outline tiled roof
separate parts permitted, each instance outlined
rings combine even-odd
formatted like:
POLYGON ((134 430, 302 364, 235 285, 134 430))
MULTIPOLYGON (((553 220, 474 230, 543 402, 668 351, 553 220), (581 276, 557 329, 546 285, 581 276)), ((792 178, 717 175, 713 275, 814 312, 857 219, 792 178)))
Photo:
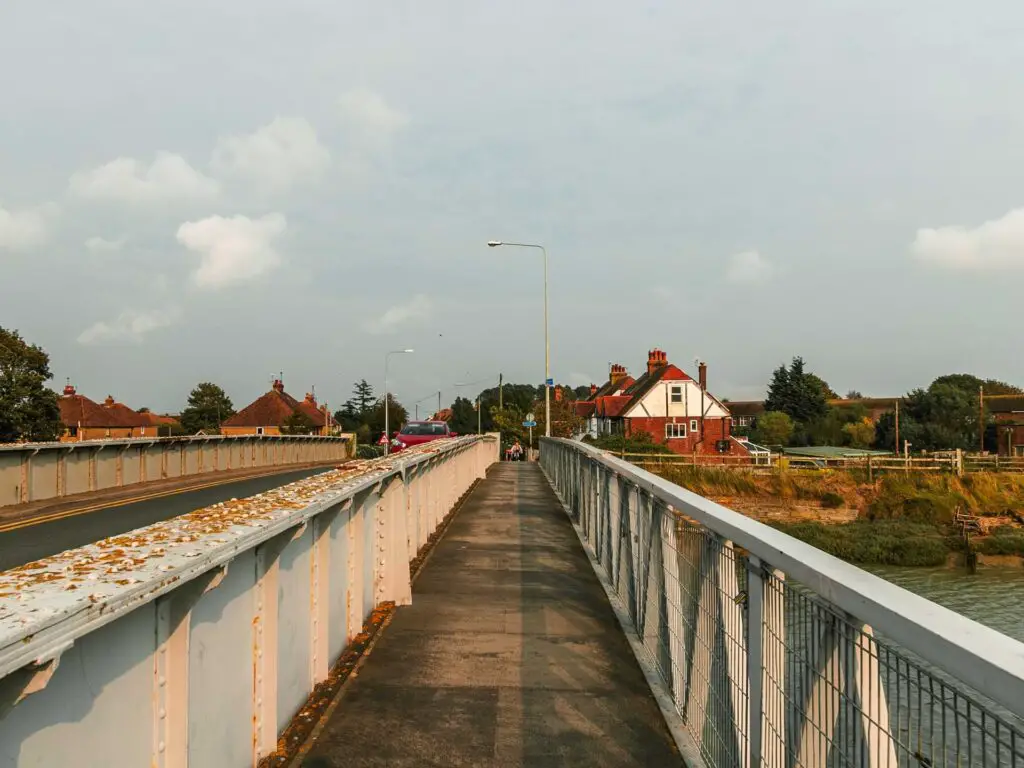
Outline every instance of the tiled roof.
POLYGON ((593 395, 589 397, 589 401, 595 401, 599 398, 611 395, 618 391, 626 389, 634 384, 635 380, 627 374, 625 377, 614 382, 610 379, 601 386, 593 395))
POLYGON ((303 413, 318 427, 322 427, 326 422, 325 414, 309 401, 298 401, 283 391, 273 389, 225 421, 222 425, 228 427, 283 426, 296 411, 303 413))
POLYGON ((69 394, 59 397, 59 405, 62 422, 68 427, 111 428, 121 426, 111 414, 102 406, 82 395, 76 394, 69 394))
POLYGON ((135 427, 150 426, 151 423, 148 417, 135 411, 122 403, 114 401, 109 395, 103 406, 106 411, 119 427, 135 427))
POLYGON ((621 415, 629 406, 633 402, 633 398, 627 395, 620 395, 616 396, 609 396, 604 398, 599 402, 604 416, 608 418, 615 418, 621 415))
POLYGON ((574 409, 577 416, 585 418, 594 414, 596 409, 597 403, 590 400, 583 401, 576 401, 574 404, 574 409))
POLYGON ((431 420, 436 421, 442 421, 447 422, 451 419, 453 414, 451 408, 446 408, 441 410, 434 415, 431 420))
POLYGON ((985 404, 991 413, 1008 413, 1024 411, 1024 395, 998 395, 998 396, 985 396, 985 404))
POLYGON ((729 401, 726 405, 732 416, 759 416, 765 412, 763 401, 729 401))

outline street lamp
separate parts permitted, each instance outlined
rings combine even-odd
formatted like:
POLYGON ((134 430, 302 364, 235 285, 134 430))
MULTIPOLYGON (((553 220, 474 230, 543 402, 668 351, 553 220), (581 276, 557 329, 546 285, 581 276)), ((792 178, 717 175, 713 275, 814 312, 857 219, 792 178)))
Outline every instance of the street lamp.
POLYGON ((384 380, 384 386, 385 400, 384 404, 385 418, 385 428, 384 432, 385 442, 385 457, 389 454, 390 443, 391 439, 389 427, 389 401, 388 378, 388 366, 391 355, 399 354, 410 354, 415 351, 411 349, 396 350, 386 353, 385 357, 384 380))
POLYGON ((538 244, 516 243, 492 240, 486 244, 491 247, 507 246, 539 249, 543 256, 544 282, 544 325, 545 347, 545 437, 551 437, 550 397, 551 380, 550 373, 550 353, 548 323, 548 262, 546 250, 543 246, 538 244))

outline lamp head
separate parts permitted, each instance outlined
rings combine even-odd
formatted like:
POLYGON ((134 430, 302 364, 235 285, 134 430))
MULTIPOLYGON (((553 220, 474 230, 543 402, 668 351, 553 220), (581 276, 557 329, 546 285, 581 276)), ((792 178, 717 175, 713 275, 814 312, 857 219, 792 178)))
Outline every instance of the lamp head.
POLYGON ((491 240, 486 244, 490 247, 497 247, 503 245, 502 241, 491 240))

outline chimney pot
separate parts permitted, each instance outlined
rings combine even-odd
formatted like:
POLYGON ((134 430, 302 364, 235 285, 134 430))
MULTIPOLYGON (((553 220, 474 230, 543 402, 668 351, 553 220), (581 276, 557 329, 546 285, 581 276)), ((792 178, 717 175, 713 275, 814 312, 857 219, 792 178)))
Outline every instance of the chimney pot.
POLYGON ((273 381, 272 390, 279 392, 283 392, 284 388, 283 383, 281 379, 276 379, 273 381))
POLYGON ((705 362, 700 362, 698 367, 699 373, 699 385, 702 391, 707 391, 707 366, 705 362))
POLYGON ((76 388, 69 383, 64 387, 63 394, 66 396, 74 396, 76 393, 76 388))
POLYGON ((112 395, 108 395, 104 401, 104 405, 109 408, 115 404, 115 401, 112 395))
POLYGON ((667 364, 667 354, 657 348, 655 348, 649 352, 648 365, 648 373, 653 374, 656 369, 667 364))

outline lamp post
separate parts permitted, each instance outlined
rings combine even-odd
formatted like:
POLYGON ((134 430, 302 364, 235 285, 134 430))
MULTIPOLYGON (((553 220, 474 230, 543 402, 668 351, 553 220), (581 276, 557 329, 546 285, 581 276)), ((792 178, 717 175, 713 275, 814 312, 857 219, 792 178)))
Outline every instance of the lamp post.
POLYGON ((411 349, 396 350, 388 352, 385 356, 384 379, 384 390, 385 396, 384 400, 385 422, 384 436, 385 440, 385 456, 389 455, 390 443, 391 439, 389 425, 389 401, 388 378, 388 368, 390 357, 397 354, 410 354, 415 351, 411 349))
POLYGON ((507 246, 539 249, 543 257, 544 283, 544 326, 545 348, 545 437, 551 437, 550 398, 550 355, 548 321, 548 262, 546 250, 541 244, 516 243, 499 241, 489 241, 487 246, 492 247, 507 246))

